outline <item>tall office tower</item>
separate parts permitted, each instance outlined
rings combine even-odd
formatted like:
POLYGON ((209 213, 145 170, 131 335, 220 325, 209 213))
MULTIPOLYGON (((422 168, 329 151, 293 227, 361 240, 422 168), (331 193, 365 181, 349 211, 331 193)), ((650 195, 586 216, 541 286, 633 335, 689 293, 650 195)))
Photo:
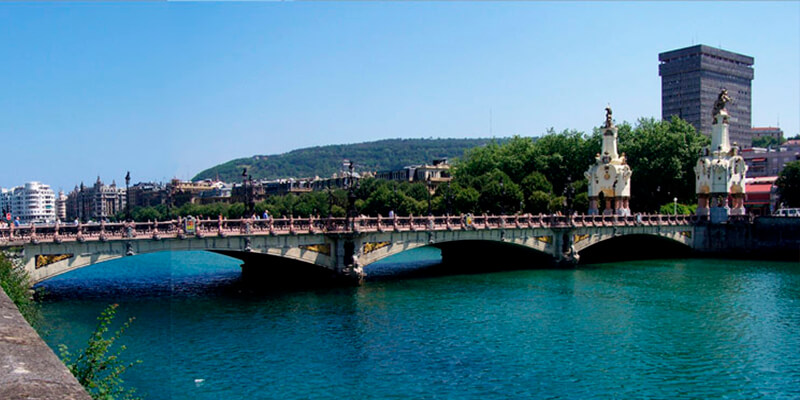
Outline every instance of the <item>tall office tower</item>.
POLYGON ((668 119, 676 115, 691 123, 696 129, 706 135, 711 135, 712 116, 711 111, 721 89, 726 89, 732 100, 728 107, 730 114, 730 141, 744 147, 749 147, 751 140, 751 84, 754 74, 753 66, 754 62, 753 57, 743 55, 703 45, 695 46, 659 53, 659 74, 662 78, 662 119, 668 119))

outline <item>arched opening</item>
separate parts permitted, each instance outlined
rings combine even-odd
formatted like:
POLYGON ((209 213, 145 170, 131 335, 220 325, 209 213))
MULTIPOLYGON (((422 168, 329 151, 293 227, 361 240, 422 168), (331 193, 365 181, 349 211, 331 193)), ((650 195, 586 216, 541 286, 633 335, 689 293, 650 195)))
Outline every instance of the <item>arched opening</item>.
POLYGON ((216 250, 212 252, 229 256, 241 260, 242 284, 250 288, 266 289, 271 288, 287 289, 338 286, 353 284, 352 280, 344 277, 332 270, 312 263, 268 254, 238 251, 216 250))
POLYGON ((240 261, 234 258, 205 251, 162 251, 117 258, 70 270, 38 282, 34 287, 44 289, 44 300, 78 297, 82 298, 109 297, 119 298, 170 295, 177 293, 192 294, 220 291, 241 279, 240 261))
POLYGON ((442 266, 446 269, 456 273, 476 273, 494 271, 525 269, 550 268, 554 266, 554 259, 550 255, 527 247, 505 242, 472 240, 440 243, 434 245, 442 250, 442 266))
POLYGON ((619 261, 624 261, 648 259, 677 258, 691 257, 692 251, 691 247, 677 241, 657 235, 636 234, 616 237, 599 242, 579 252, 581 264, 589 264, 619 261))

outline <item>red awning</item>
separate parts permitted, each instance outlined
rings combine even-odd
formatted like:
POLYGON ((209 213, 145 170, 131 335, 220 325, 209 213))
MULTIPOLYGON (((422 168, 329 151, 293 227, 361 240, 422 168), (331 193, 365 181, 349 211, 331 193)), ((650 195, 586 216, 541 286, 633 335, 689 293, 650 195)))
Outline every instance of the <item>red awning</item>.
POLYGON ((766 160, 766 158, 754 158, 749 161, 753 162, 765 162, 766 160))
POLYGON ((771 192, 772 184, 746 184, 746 193, 769 193, 771 192))

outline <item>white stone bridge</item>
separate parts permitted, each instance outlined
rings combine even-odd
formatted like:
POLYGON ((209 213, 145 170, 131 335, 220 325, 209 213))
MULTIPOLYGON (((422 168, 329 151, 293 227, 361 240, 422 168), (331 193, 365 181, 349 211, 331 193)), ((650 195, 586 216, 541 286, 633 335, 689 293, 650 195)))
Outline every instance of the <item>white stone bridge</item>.
POLYGON ((197 220, 187 224, 187 220, 141 223, 58 224, 0 228, 0 247, 18 257, 35 283, 78 268, 127 256, 154 252, 201 250, 215 252, 244 260, 243 269, 278 276, 293 272, 301 277, 322 273, 323 279, 342 278, 359 281, 363 276, 363 267, 392 255, 423 246, 442 248, 443 260, 454 259, 460 264, 492 261, 503 262, 506 255, 515 255, 518 263, 529 261, 531 267, 574 263, 586 250, 605 242, 627 237, 645 238, 644 246, 654 245, 653 249, 669 243, 690 249, 696 247, 695 217, 662 215, 616 216, 612 215, 548 216, 537 215, 479 216, 461 216, 397 217, 393 218, 369 217, 318 219, 314 218, 255 220, 197 220))

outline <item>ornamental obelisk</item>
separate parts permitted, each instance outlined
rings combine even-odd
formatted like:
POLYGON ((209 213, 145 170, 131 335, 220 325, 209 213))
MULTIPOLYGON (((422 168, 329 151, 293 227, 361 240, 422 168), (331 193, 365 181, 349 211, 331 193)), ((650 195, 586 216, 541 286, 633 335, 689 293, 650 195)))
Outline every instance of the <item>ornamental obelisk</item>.
POLYGON ((617 136, 618 128, 613 124, 611 107, 606 107, 606 120, 603 129, 602 151, 596 155, 596 163, 589 168, 585 175, 588 180, 588 194, 590 202, 589 214, 594 215, 599 213, 599 202, 602 195, 605 204, 603 215, 630 215, 629 201, 630 197, 630 179, 633 171, 627 164, 625 154, 619 155, 617 151, 617 136))
POLYGON ((729 116, 726 106, 731 100, 726 89, 722 89, 715 102, 712 114, 713 118, 711 140, 711 145, 703 149, 700 157, 694 169, 696 177, 696 193, 698 197, 697 216, 709 216, 712 223, 726 222, 729 215, 744 215, 745 179, 747 168, 743 158, 739 154, 739 149, 735 142, 732 147, 729 140, 729 116))

